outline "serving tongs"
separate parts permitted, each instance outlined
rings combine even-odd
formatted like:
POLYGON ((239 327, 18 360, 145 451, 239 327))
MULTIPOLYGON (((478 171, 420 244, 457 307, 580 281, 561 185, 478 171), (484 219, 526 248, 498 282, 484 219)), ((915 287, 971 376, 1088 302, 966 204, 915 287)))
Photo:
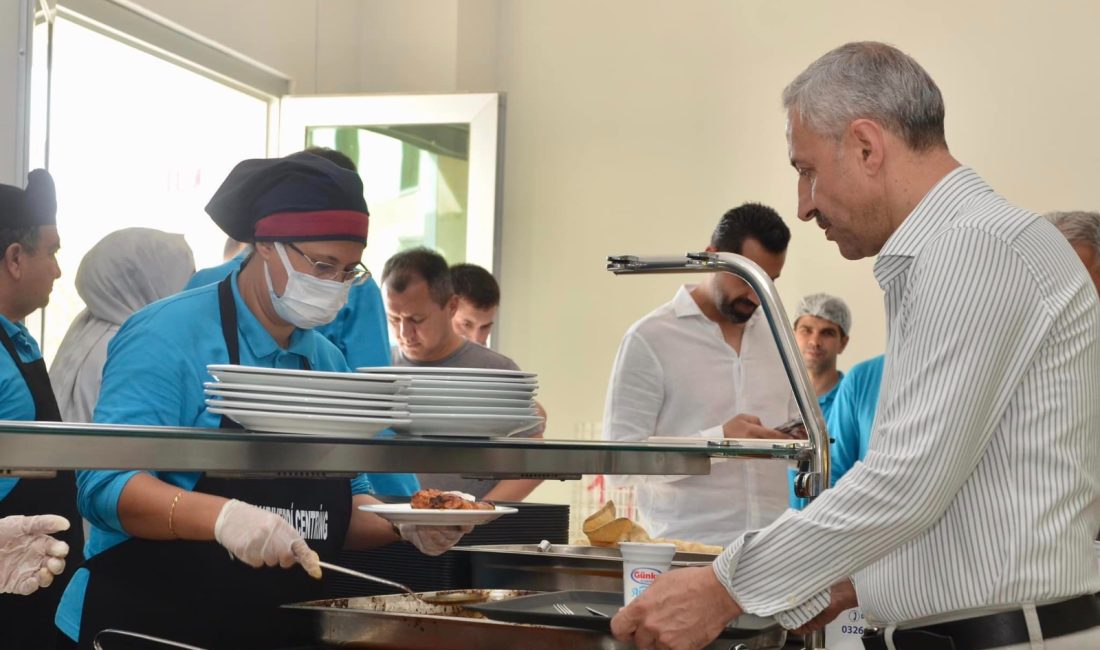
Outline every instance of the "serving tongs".
POLYGON ((94 650, 105 650, 100 643, 100 637, 104 635, 115 635, 135 638, 185 650, 205 650, 199 647, 144 634, 122 630, 114 629, 104 629, 97 633, 93 640, 93 646, 94 650))
POLYGON ((434 595, 428 596, 414 591, 404 584, 377 576, 350 569, 327 562, 322 561, 318 564, 325 569, 400 589, 417 600, 429 605, 459 605, 485 601, 488 597, 483 593, 464 590, 459 590, 447 592, 439 592, 434 595))

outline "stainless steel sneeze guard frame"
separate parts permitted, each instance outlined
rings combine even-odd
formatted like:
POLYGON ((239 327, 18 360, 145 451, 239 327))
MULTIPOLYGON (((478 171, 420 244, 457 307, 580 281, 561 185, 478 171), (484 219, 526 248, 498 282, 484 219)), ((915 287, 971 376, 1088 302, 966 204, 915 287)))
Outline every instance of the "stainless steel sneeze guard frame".
POLYGON ((713 272, 729 272, 743 279, 758 296, 762 310, 768 322, 808 433, 811 452, 808 471, 803 470, 802 496, 814 497, 827 487, 830 467, 828 454, 829 440, 823 416, 784 309, 771 278, 756 263, 736 253, 688 253, 683 256, 653 256, 643 257, 631 255, 608 256, 607 270, 617 275, 626 274, 713 272))
POLYGON ((0 423, 0 475, 33 475, 34 470, 95 469, 145 469, 149 470, 227 472, 256 477, 292 473, 324 475, 364 472, 433 472, 496 477, 577 478, 582 474, 709 474, 711 457, 765 456, 803 461, 809 452, 807 444, 778 441, 767 450, 732 447, 540 439, 398 438, 356 438, 337 436, 264 433, 210 429, 140 426, 38 423, 9 421, 0 423))
MULTIPOLYGON (((799 462, 800 472, 796 480, 796 494, 813 499, 828 487, 830 467, 828 435, 823 416, 784 309, 771 279, 757 264, 742 256, 730 253, 714 253, 702 252, 676 256, 641 257, 630 255, 612 256, 608 258, 608 270, 616 274, 650 273, 729 272, 743 279, 757 295, 771 330, 809 437, 810 453, 808 458, 799 462)), ((819 631, 805 636, 805 648, 824 648, 824 633, 819 631)))

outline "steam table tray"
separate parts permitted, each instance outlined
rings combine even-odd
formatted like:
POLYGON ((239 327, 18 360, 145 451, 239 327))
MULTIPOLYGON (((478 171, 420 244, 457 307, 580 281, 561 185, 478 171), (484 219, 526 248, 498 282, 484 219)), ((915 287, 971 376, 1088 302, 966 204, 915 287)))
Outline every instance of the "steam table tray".
MULTIPOLYGON (((466 606, 466 608, 480 612, 488 618, 507 622, 546 625, 586 629, 610 633, 610 617, 614 616, 623 605, 623 594, 619 592, 586 591, 576 590, 543 593, 487 603, 466 606), (572 615, 556 612, 554 605, 564 604, 572 611, 572 615), (585 608, 591 607, 610 616, 606 617, 593 614, 585 608)), ((718 638, 725 639, 746 639, 776 630, 780 626, 774 620, 745 614, 731 622, 718 638)))

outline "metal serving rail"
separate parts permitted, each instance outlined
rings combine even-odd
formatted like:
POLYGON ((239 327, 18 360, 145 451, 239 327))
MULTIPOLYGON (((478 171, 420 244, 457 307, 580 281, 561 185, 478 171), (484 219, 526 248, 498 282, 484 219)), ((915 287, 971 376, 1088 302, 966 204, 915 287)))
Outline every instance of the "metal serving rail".
MULTIPOLYGON (((771 278, 757 264, 742 256, 730 253, 714 253, 702 252, 676 256, 642 257, 627 255, 609 257, 607 269, 616 274, 706 272, 729 272, 743 279, 757 295, 771 330, 808 434, 809 452, 799 463, 799 472, 795 484, 795 494, 812 499, 828 487, 829 473, 829 438, 822 414, 783 307, 771 278)), ((825 648, 823 631, 805 636, 805 647, 809 649, 825 648)))
POLYGON ((213 429, 111 425, 37 423, 8 421, 0 423, 0 476, 44 477, 51 470, 84 469, 143 469, 163 471, 203 471, 254 477, 349 474, 366 472, 459 473, 470 477, 576 479, 585 474, 708 474, 712 457, 764 456, 805 462, 810 449, 805 442, 769 441, 763 446, 747 441, 732 446, 496 438, 360 437, 267 433, 213 429))

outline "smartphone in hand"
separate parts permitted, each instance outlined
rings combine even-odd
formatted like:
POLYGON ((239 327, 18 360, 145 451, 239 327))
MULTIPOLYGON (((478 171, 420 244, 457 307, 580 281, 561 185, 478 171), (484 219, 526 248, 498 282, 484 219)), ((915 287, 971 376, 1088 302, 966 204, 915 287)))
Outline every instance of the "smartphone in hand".
POLYGON ((801 417, 796 417, 776 427, 776 430, 794 439, 807 439, 808 435, 801 417))

